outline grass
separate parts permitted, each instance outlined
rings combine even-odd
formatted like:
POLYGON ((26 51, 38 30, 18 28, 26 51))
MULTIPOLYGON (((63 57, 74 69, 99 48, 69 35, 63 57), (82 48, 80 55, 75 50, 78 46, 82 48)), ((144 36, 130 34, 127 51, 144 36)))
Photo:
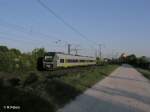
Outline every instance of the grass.
MULTIPOLYGON (((106 66, 89 67, 88 69, 77 72, 72 73, 70 72, 62 77, 50 79, 51 78, 44 77, 44 71, 43 73, 39 72, 31 73, 22 79, 20 85, 15 87, 11 86, 5 86, 1 83, 4 81, 0 81, 0 106, 5 105, 20 105, 22 110, 20 111, 25 112, 52 112, 56 112, 56 110, 62 107, 67 103, 74 99, 75 97, 84 92, 84 91, 92 86, 100 80, 109 75, 112 71, 118 67, 117 65, 104 65, 106 66)), ((51 75, 50 72, 49 75, 51 75)))
POLYGON ((27 92, 23 90, 21 90, 17 88, 6 86, 4 86, 1 82, 0 87, 0 111, 4 112, 8 111, 21 112, 54 112, 55 110, 54 105, 51 103, 45 100, 39 96, 34 94, 35 93, 29 92, 27 92), (22 107, 18 110, 11 110, 13 109, 9 110, 9 109, 7 110, 2 107, 4 106, 18 106, 22 107))
POLYGON ((97 82, 105 77, 110 74, 111 71, 112 73, 112 69, 113 70, 118 66, 112 65, 108 65, 106 66, 97 67, 94 69, 90 69, 87 71, 83 73, 73 74, 73 73, 69 75, 62 77, 62 80, 66 83, 74 87, 83 92, 85 89, 89 88, 97 82))
POLYGON ((60 78, 58 78, 48 81, 47 86, 47 90, 49 95, 55 103, 57 109, 63 106, 67 103, 72 100, 77 96, 82 93, 87 89, 89 88, 102 79, 107 76, 115 69, 119 66, 116 65, 107 65, 103 66, 99 66, 94 68, 89 68, 88 70, 77 73, 71 73, 67 74, 60 78))
POLYGON ((150 70, 147 69, 137 68, 138 71, 143 74, 143 76, 149 79, 150 79, 150 70))

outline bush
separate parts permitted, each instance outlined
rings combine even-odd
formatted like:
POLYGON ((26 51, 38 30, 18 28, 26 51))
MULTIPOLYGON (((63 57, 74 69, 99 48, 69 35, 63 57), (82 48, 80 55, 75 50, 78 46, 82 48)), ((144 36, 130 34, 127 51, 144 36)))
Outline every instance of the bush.
POLYGON ((40 71, 44 70, 43 69, 43 57, 39 57, 37 60, 37 69, 40 71))
MULTIPOLYGON (((20 109, 18 110, 10 110, 10 112, 55 112, 55 109, 53 104, 32 93, 27 92, 16 88, 10 87, 8 87, 0 86, 0 105, 2 106, 7 105, 11 105, 20 106, 20 109)), ((2 112, 6 112, 6 110, 1 110, 2 112)))
POLYGON ((33 72, 31 72, 27 78, 26 78, 24 82, 24 86, 29 85, 38 81, 39 78, 37 74, 33 72))
POLYGON ((16 86, 20 85, 20 79, 16 77, 14 77, 9 79, 8 78, 8 82, 12 85, 10 86, 16 86))
MULTIPOLYGON (((5 46, 0 46, 0 71, 8 72, 12 73, 13 72, 21 73, 25 72, 27 73, 29 71, 33 71, 37 69, 37 60, 38 58, 43 56, 45 52, 45 49, 43 48, 38 48, 34 49, 31 53, 21 53, 20 50, 14 48, 10 49, 9 49, 5 46)), ((38 62, 40 65, 41 66, 41 63, 42 64, 40 60, 38 62)), ((41 68, 40 66, 40 70, 41 68)))
POLYGON ((0 78, 0 89, 3 85, 3 78, 0 78))

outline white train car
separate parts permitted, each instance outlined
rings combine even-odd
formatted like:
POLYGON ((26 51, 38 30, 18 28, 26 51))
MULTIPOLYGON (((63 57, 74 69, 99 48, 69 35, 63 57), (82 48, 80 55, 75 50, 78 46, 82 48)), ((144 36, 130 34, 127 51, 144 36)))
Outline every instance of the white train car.
POLYGON ((92 65, 96 64, 96 59, 92 57, 86 56, 75 55, 71 55, 59 52, 50 52, 46 53, 43 59, 43 68, 46 69, 62 68, 64 67, 64 68, 76 66, 83 66, 92 65))

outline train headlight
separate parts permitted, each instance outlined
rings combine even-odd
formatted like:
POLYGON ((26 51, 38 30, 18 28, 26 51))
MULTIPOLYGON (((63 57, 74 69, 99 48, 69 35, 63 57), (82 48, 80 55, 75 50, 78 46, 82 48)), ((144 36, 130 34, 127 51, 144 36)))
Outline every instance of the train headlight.
POLYGON ((48 68, 50 68, 52 66, 48 64, 48 65, 45 66, 48 68))

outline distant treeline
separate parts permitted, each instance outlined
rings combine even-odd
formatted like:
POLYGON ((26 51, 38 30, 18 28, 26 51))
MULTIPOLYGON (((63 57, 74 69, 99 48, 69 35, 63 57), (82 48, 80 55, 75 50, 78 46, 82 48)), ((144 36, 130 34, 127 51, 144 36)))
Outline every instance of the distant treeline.
POLYGON ((45 49, 43 48, 37 48, 32 51, 27 53, 23 53, 19 50, 14 48, 9 49, 7 46, 0 46, 0 71, 11 72, 21 72, 32 71, 36 70, 37 62, 38 57, 40 57, 44 55, 45 51, 45 49))
POLYGON ((114 63, 122 64, 123 63, 127 63, 132 65, 138 67, 146 69, 150 69, 150 58, 149 58, 145 56, 138 57, 134 54, 133 54, 126 56, 122 55, 117 59, 112 59, 111 62, 114 63))

